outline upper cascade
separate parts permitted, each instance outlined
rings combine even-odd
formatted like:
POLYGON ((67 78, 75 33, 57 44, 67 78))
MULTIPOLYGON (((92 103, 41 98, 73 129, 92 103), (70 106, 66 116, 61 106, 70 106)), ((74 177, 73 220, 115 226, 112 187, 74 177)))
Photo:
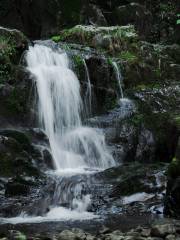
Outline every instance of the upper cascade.
POLYGON ((69 60, 67 55, 63 50, 59 49, 56 51, 46 46, 35 44, 35 46, 29 48, 26 58, 28 69, 34 77, 37 89, 38 99, 38 111, 40 123, 40 127, 43 128, 49 139, 51 149, 56 169, 60 170, 63 169, 80 169, 93 168, 104 169, 112 166, 115 164, 113 158, 109 152, 105 143, 105 139, 103 134, 100 130, 82 126, 81 115, 84 110, 80 93, 80 84, 74 72, 70 68, 69 60))

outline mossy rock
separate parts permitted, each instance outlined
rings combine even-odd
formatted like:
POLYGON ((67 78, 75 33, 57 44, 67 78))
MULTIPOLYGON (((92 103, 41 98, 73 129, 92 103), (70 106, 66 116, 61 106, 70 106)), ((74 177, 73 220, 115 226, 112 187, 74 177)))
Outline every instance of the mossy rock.
POLYGON ((19 64, 19 60, 23 51, 26 49, 28 42, 27 38, 23 35, 20 31, 7 29, 3 28, 0 27, 0 82, 2 83, 8 80, 10 80, 9 79, 13 73, 13 65, 15 64, 19 64))
POLYGON ((112 47, 117 46, 117 48, 127 49, 127 46, 134 42, 137 42, 137 36, 133 26, 111 27, 100 27, 88 26, 78 25, 74 27, 73 28, 61 31, 59 35, 55 37, 55 36, 51 39, 57 41, 55 40, 63 41, 71 43, 77 43, 93 47, 99 49, 103 49, 107 51, 113 51, 112 47), (108 44, 103 44, 108 40, 109 38, 108 44))

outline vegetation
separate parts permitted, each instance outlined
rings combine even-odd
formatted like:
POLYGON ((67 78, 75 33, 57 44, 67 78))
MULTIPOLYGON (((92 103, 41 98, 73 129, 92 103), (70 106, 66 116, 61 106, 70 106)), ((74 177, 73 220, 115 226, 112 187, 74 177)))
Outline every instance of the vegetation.
POLYGON ((60 43, 61 37, 58 35, 54 36, 51 37, 51 38, 53 41, 58 43, 59 41, 60 43))
POLYGON ((11 70, 11 59, 14 54, 15 54, 15 43, 13 42, 12 41, 10 37, 8 37, 0 36, 0 83, 2 83, 6 80, 9 79, 11 70))
POLYGON ((138 61, 138 57, 133 53, 129 51, 122 51, 119 56, 121 59, 130 63, 134 63, 138 61))

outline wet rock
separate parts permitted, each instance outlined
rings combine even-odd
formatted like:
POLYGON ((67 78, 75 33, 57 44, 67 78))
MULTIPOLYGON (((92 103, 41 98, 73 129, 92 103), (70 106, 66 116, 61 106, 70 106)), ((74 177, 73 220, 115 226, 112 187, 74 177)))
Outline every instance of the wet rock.
POLYGON ((59 240, 74 240, 81 239, 94 240, 95 238, 89 234, 85 233, 83 230, 79 229, 72 229, 72 231, 68 230, 65 230, 60 233, 58 237, 59 240))
POLYGON ((48 149, 44 149, 46 150, 43 150, 43 158, 46 165, 48 169, 55 169, 55 168, 52 156, 50 152, 49 153, 48 149))
POLYGON ((105 238, 103 239, 108 240, 124 240, 125 239, 124 234, 120 231, 116 230, 118 231, 111 232, 113 233, 105 234, 105 238))
POLYGON ((144 237, 149 237, 151 233, 151 229, 149 228, 142 228, 141 232, 141 236, 144 237))
POLYGON ((171 234, 169 235, 167 235, 165 239, 168 240, 176 240, 177 239, 175 235, 171 234))
POLYGON ((152 236, 160 237, 164 237, 170 234, 174 234, 176 231, 175 227, 173 226, 175 225, 170 224, 167 224, 163 225, 154 225, 152 228, 151 232, 152 236))
POLYGON ((157 173, 161 169, 162 171, 162 166, 146 164, 148 165, 137 163, 131 163, 123 165, 119 167, 112 168, 96 174, 94 179, 91 184, 92 193, 92 203, 91 207, 92 211, 96 211, 99 213, 104 212, 115 212, 127 214, 138 214, 147 212, 151 211, 152 206, 151 203, 153 202, 154 207, 159 206, 160 202, 162 204, 163 195, 163 191, 165 190, 166 179, 165 175, 163 181, 160 180, 157 173), (98 191, 99 195, 95 193, 98 191))

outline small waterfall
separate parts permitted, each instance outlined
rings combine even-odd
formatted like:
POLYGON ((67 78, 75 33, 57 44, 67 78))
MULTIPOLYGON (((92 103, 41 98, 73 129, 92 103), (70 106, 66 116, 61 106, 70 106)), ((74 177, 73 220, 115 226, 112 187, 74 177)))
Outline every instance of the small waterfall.
POLYGON ((118 80, 119 92, 120 98, 123 99, 124 97, 122 86, 122 76, 119 68, 117 63, 114 61, 112 61, 112 65, 114 69, 116 76, 117 82, 118 80))
POLYGON ((119 99, 118 106, 119 104, 118 111, 119 113, 122 118, 124 118, 132 115, 132 114, 135 110, 135 106, 132 100, 129 99, 124 97, 124 95, 122 85, 122 78, 123 80, 120 69, 117 63, 118 62, 112 61, 112 65, 115 72, 115 73, 119 88, 119 99))
POLYGON ((90 116, 91 112, 92 96, 92 91, 90 77, 89 72, 85 59, 83 59, 84 66, 86 74, 87 85, 86 96, 85 96, 87 100, 86 103, 87 107, 87 111, 89 114, 90 116))

